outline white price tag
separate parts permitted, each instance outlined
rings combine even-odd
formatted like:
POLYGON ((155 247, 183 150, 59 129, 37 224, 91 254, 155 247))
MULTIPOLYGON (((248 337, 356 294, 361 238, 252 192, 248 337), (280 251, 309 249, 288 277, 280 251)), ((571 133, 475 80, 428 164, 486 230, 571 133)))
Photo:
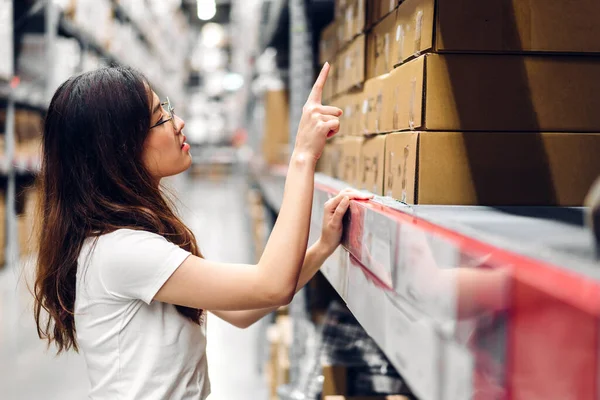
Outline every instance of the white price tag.
POLYGON ((385 352, 389 359, 410 384, 414 392, 421 400, 437 400, 439 387, 439 358, 440 342, 432 323, 402 301, 393 302, 389 299, 386 315, 388 322, 386 333, 386 341, 385 352))
POLYGON ((370 249, 371 255, 384 269, 389 270, 391 266, 391 247, 389 242, 381 239, 376 236, 373 236, 371 242, 371 247, 370 249))

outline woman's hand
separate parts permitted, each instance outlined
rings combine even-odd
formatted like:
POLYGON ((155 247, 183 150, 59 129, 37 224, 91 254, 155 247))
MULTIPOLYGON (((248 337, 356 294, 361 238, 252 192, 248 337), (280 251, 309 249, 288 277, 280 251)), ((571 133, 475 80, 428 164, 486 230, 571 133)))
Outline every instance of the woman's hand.
POLYGON ((302 115, 297 133, 294 152, 298 154, 309 158, 316 164, 322 153, 327 138, 336 134, 340 128, 340 123, 339 118, 342 114, 342 110, 336 107, 326 106, 321 105, 323 88, 327 79, 330 68, 329 64, 325 63, 315 83, 307 101, 304 106, 302 115))
POLYGON ((345 214, 348 209, 351 200, 368 200, 374 197, 372 194, 365 194, 353 189, 348 188, 342 191, 336 196, 325 202, 321 236, 318 243, 329 256, 333 253, 340 243, 343 230, 342 221, 345 214))

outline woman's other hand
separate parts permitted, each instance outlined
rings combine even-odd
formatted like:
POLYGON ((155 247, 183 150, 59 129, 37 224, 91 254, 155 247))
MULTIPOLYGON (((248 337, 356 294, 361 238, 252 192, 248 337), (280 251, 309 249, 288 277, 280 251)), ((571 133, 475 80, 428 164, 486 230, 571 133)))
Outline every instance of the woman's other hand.
POLYGON ((358 200, 362 201, 372 199, 374 195, 362 193, 356 190, 349 188, 342 191, 336 196, 325 202, 321 236, 318 242, 329 255, 333 253, 340 243, 343 230, 342 220, 348 208, 351 200, 358 200))
POLYGON ((307 101, 304 106, 296 138, 295 147, 294 151, 298 154, 308 157, 315 163, 321 156, 327 138, 336 134, 340 128, 340 123, 339 118, 342 114, 342 110, 336 107, 326 106, 322 106, 322 93, 330 68, 329 64, 325 63, 314 85, 307 101))

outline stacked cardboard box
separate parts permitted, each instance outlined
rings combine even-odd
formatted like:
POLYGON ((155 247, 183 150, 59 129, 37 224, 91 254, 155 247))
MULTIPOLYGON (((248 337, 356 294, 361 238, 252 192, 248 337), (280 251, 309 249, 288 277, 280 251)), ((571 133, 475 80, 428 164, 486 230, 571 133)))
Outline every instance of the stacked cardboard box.
POLYGON ((267 218, 265 208, 262 197, 259 191, 255 189, 249 189, 247 196, 248 207, 252 233, 254 254, 255 256, 255 261, 258 262, 264 250, 268 237, 267 218))
POLYGON ((271 356, 267 368, 267 378, 269 382, 270 390, 270 397, 273 399, 279 399, 277 392, 278 388, 282 385, 288 384, 290 379, 289 375, 290 371, 290 364, 289 355, 292 338, 292 330, 290 317, 286 315, 277 315, 275 324, 269 326, 268 336, 270 344, 270 352, 271 356))
POLYGON ((339 365, 323 365, 323 389, 321 395, 321 400, 408 400, 408 397, 401 395, 373 396, 356 396, 348 397, 347 394, 348 379, 349 379, 347 367, 339 365))
POLYGON ((269 164, 286 164, 289 158, 289 103, 288 92, 284 90, 272 90, 266 92, 264 98, 265 115, 264 134, 262 140, 262 151, 265 161, 269 164))
POLYGON ((22 192, 23 200, 24 204, 22 210, 16 210, 18 211, 23 211, 17 215, 18 236, 20 256, 25 257, 32 255, 36 249, 36 241, 34 229, 35 215, 38 198, 38 194, 36 189, 27 187, 22 192))
MULTIPOLYGON (((352 79, 341 84, 338 74, 336 91, 329 102, 345 110, 339 139, 327 146, 338 149, 339 177, 358 187, 414 204, 555 205, 576 206, 581 204, 594 179, 600 174, 600 112, 600 27, 594 22, 600 10, 600 3, 594 0, 583 0, 575 5, 570 1, 507 0, 487 2, 475 0, 405 0, 392 11, 388 8, 378 13, 368 6, 365 39, 364 81, 358 90, 350 91, 352 79), (360 156, 356 167, 347 159, 358 152, 360 156)), ((346 44, 340 40, 338 60, 346 44)), ((387 2, 373 2, 385 7, 387 2)))

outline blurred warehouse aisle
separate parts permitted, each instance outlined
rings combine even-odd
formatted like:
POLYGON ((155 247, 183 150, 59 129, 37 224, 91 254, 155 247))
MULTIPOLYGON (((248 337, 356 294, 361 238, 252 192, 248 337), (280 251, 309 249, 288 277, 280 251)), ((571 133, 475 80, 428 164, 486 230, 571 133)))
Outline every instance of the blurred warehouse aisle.
MULTIPOLYGON (((89 386, 83 357, 72 352, 56 358, 51 351, 46 351, 45 343, 37 338, 31 310, 32 302, 21 271, 0 270, 0 398, 8 400, 72 400, 85 398, 89 386)), ((171 180, 170 186, 174 188, 181 203, 180 210, 184 220, 196 235, 204 255, 212 259, 243 263, 252 261, 249 238, 246 232, 244 193, 245 184, 242 177, 235 176, 216 181, 188 177, 184 175, 171 180)), ((267 399, 267 394, 265 381, 258 371, 259 327, 255 326, 247 330, 240 330, 210 315, 208 322, 208 345, 209 371, 213 391, 210 400, 225 400, 238 398, 267 399)))

